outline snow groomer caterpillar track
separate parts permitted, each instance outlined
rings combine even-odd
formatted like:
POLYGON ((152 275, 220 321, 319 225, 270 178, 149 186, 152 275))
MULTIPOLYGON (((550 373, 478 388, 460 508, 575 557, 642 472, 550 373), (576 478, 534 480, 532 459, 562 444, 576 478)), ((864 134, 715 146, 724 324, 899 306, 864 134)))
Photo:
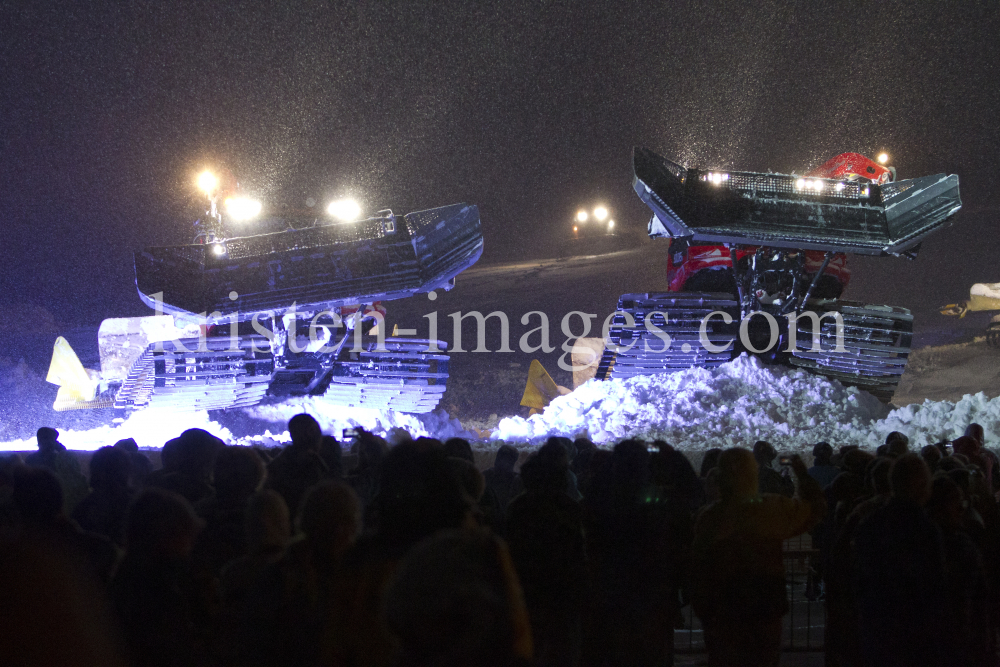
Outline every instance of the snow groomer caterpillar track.
POLYGON ((694 366, 714 367, 732 360, 733 356, 728 348, 738 326, 728 325, 718 318, 708 318, 704 337, 700 326, 713 312, 722 311, 734 316, 738 311, 738 303, 728 294, 668 293, 654 294, 627 294, 621 296, 609 330, 609 340, 597 372, 597 378, 604 379, 611 377, 622 378, 681 370, 694 366), (707 340, 715 348, 724 348, 722 352, 706 349, 703 342, 707 340))
POLYGON ((149 407, 160 407, 174 409, 215 409, 254 405, 266 395, 273 366, 273 359, 269 353, 255 350, 267 350, 267 340, 262 336, 241 338, 234 342, 224 338, 191 338, 166 341, 150 344, 132 365, 115 398, 115 408, 138 409, 149 407))
POLYGON ((620 298, 597 374, 602 379, 668 372, 694 366, 714 367, 746 351, 768 362, 797 367, 868 391, 889 402, 904 371, 912 339, 912 315, 904 308, 856 303, 839 299, 850 279, 846 253, 914 258, 924 237, 946 226, 961 207, 957 175, 940 175, 895 181, 895 170, 855 153, 842 153, 804 176, 685 168, 644 148, 634 149, 634 190, 653 212, 648 235, 669 240, 667 274, 671 292, 656 294, 627 294, 620 298))
POLYGON ((210 203, 193 245, 148 248, 135 254, 136 283, 141 299, 158 312, 153 317, 105 319, 99 331, 101 370, 86 370, 63 338, 57 340, 48 379, 59 386, 55 410, 114 407, 125 412, 155 407, 178 411, 252 406, 268 396, 320 395, 338 405, 420 413, 433 410, 441 399, 448 376, 448 356, 444 342, 385 336, 384 302, 453 287, 455 276, 478 261, 484 247, 477 206, 460 204, 397 216, 385 210, 368 219, 355 220, 339 201, 325 217, 321 211, 267 208, 239 196, 216 181, 207 188, 210 203), (253 218, 263 232, 252 236, 226 236, 238 214, 253 218))
POLYGON ((838 351, 836 322, 828 317, 822 319, 818 339, 819 352, 813 349, 816 337, 810 319, 800 318, 797 322, 796 346, 788 360, 789 364, 867 391, 886 403, 890 400, 905 370, 912 340, 913 318, 907 308, 867 305, 846 301, 825 305, 821 311, 814 311, 820 316, 827 312, 839 312, 843 318, 843 351, 838 351))

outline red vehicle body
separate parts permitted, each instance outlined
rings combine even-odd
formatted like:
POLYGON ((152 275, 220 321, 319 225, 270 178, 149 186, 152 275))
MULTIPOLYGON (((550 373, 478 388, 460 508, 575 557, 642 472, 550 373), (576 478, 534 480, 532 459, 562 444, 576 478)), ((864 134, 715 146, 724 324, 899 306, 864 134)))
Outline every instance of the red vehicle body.
MULTIPOLYGON (((729 248, 723 245, 689 245, 676 239, 671 241, 668 258, 667 277, 670 291, 677 292, 689 291, 730 292, 735 291, 731 283, 732 257, 729 248)), ((855 180, 859 177, 880 185, 894 180, 894 171, 858 153, 843 153, 805 174, 806 177, 855 180)), ((814 295, 820 298, 838 298, 850 281, 850 272, 845 254, 835 254, 825 269, 823 277, 817 285, 814 295)), ((805 251, 805 269, 807 273, 815 273, 821 266, 825 256, 823 251, 805 251)), ((738 262, 755 253, 759 249, 750 245, 734 250, 738 262)))

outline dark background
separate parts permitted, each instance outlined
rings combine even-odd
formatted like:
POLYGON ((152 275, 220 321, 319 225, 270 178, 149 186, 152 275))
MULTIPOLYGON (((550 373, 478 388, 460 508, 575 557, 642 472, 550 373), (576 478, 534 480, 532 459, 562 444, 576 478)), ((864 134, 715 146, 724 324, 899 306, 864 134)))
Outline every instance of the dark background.
MULTIPOLYGON (((558 254, 566 243, 571 216, 579 206, 605 202, 623 228, 644 228, 648 213, 631 191, 630 148, 639 143, 679 160, 707 167, 804 172, 840 151, 889 152, 902 177, 944 172, 960 174, 964 206, 953 227, 927 241, 919 260, 857 259, 850 297, 924 310, 964 297, 971 282, 1000 280, 994 240, 997 211, 1000 6, 993 2, 529 2, 479 3, 440 1, 424 3, 0 2, 0 299, 5 327, 31 327, 30 307, 44 308, 61 324, 97 324, 103 317, 147 314, 135 293, 130 252, 144 245, 187 242, 200 205, 193 178, 205 166, 230 168, 247 191, 269 201, 355 196, 368 212, 387 207, 403 212, 466 200, 481 206, 487 263, 558 254)), ((636 272, 634 291, 651 282, 636 272)))

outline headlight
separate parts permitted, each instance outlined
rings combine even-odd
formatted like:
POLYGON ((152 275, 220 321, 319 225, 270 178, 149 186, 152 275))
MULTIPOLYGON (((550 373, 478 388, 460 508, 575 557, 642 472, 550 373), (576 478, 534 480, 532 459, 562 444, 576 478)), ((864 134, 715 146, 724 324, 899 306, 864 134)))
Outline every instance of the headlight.
POLYGON ((589 216, 585 210, 580 210, 576 215, 576 220, 579 222, 586 222, 589 216))
POLYGON ((608 224, 609 229, 610 228, 614 228, 615 224, 614 220, 610 220, 608 224))
POLYGON ((883 165, 887 164, 889 157, 887 153, 882 152, 884 153, 879 154, 877 159, 879 163, 883 165))
POLYGON ((817 192, 820 192, 825 188, 823 180, 814 180, 798 179, 795 184, 796 190, 813 190, 817 192))
POLYGON ((608 211, 604 206, 600 206, 595 208, 593 213, 595 218, 599 221, 605 220, 608 216, 608 211))
POLYGON ((261 202, 251 199, 243 197, 234 197, 225 199, 225 204, 227 212, 231 218, 237 221, 245 221, 257 216, 261 211, 262 207, 261 202))
POLYGON ((327 208, 328 214, 342 221, 347 222, 357 220, 361 214, 361 210, 360 206, 356 201, 349 199, 342 199, 330 203, 327 208))
POLYGON ((206 170, 197 176, 197 186, 207 194, 211 194, 218 186, 219 182, 217 177, 209 171, 206 170))

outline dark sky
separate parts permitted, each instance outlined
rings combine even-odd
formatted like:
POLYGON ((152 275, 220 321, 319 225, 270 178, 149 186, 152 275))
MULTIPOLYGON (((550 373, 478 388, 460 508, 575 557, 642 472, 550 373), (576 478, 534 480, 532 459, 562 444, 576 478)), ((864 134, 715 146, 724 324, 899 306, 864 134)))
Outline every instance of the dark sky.
POLYGON ((858 262, 854 282, 860 293, 911 307, 916 300, 960 297, 972 281, 1000 280, 996 249, 1000 90, 1000 5, 993 2, 529 2, 479 3, 439 0, 426 3, 0 2, 0 244, 0 304, 30 303, 44 306, 64 321, 95 322, 104 317, 145 313, 134 292, 131 252, 145 245, 187 242, 198 205, 193 176, 205 165, 227 165, 248 191, 270 201, 354 195, 370 211, 389 206, 400 212, 464 201, 480 205, 489 259, 514 258, 562 242, 570 216, 581 203, 608 202, 623 226, 644 226, 648 213, 631 191, 630 150, 636 143, 701 166, 801 172, 842 151, 889 152, 902 177, 947 172, 960 174, 965 208, 952 227, 925 244, 923 256, 907 268, 900 259, 858 262))

